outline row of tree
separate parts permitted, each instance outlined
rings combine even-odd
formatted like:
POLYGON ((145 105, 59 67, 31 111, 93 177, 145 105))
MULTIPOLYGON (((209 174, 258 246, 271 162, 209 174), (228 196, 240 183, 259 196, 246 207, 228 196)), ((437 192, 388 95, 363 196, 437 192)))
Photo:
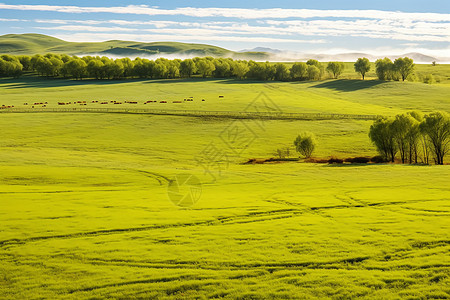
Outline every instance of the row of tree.
MULTIPOLYGON (((228 58, 199 57, 184 60, 176 59, 171 60, 163 58, 152 60, 137 58, 133 60, 128 58, 112 59, 107 57, 91 56, 81 57, 55 54, 51 54, 30 56, 24 55, 19 56, 5 55, 0 56, 0 76, 6 77, 19 77, 23 71, 36 71, 40 76, 72 78, 79 79, 85 78, 108 79, 130 78, 134 77, 145 78, 171 78, 190 77, 194 75, 203 77, 253 79, 266 81, 270 80, 285 81, 318 80, 324 78, 326 70, 333 78, 338 78, 344 70, 345 66, 343 62, 330 62, 325 65, 316 60, 311 59, 306 62, 296 62, 289 68, 285 63, 276 63, 235 60, 228 58)), ((414 70, 413 60, 406 57, 397 59, 393 62, 388 58, 380 59, 375 62, 377 75, 380 80, 405 80, 414 70)), ((355 71, 361 74, 363 80, 371 68, 371 62, 366 58, 359 58, 354 65, 355 71)))
POLYGON ((410 112, 406 114, 400 114, 393 118, 387 118, 383 117, 376 120, 370 128, 369 136, 380 154, 387 161, 394 162, 398 155, 402 163, 420 163, 429 164, 432 157, 436 164, 443 164, 445 155, 450 151, 450 116, 444 112, 434 112, 424 116, 420 113, 416 112, 410 112))
POLYGON ((194 75, 202 77, 252 79, 267 81, 272 80, 284 81, 291 80, 318 80, 324 76, 324 67, 319 61, 310 59, 306 62, 294 63, 291 68, 282 63, 276 63, 235 60, 228 58, 199 57, 184 60, 176 59, 171 60, 163 58, 152 60, 137 58, 133 60, 128 58, 112 59, 107 57, 91 56, 82 57, 53 54, 45 54, 47 55, 21 56, 1 55, 0 60, 0 76, 10 76, 17 77, 21 75, 22 71, 36 71, 40 76, 73 78, 78 79, 86 78, 109 79, 130 78, 134 77, 145 78, 171 78, 190 77, 194 75))

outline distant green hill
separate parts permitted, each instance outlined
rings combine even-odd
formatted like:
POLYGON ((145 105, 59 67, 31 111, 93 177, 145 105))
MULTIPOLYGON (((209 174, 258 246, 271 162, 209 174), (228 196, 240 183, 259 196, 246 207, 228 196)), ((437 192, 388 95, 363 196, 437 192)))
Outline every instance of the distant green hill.
POLYGON ((7 34, 0 37, 0 53, 17 54, 25 54, 29 55, 51 53, 63 53, 71 55, 90 54, 110 54, 124 56, 138 56, 151 55, 160 53, 196 56, 230 57, 244 59, 267 59, 269 55, 264 52, 242 52, 238 53, 220 47, 203 44, 198 44, 174 42, 160 42, 144 43, 129 41, 114 40, 102 42, 69 42, 49 36, 40 34, 7 34))

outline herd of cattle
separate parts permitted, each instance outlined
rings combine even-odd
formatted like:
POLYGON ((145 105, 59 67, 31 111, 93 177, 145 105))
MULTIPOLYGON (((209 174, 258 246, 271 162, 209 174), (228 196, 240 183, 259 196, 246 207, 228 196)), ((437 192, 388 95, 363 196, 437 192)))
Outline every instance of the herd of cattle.
MULTIPOLYGON (((108 101, 102 101, 94 100, 89 103, 105 105, 110 104, 116 105, 127 104, 139 104, 139 101, 118 101, 114 100, 108 101)), ((150 100, 143 102, 143 104, 156 103, 178 103, 191 102, 195 100, 193 96, 183 99, 183 101, 179 100, 167 101, 169 100, 150 100)), ((56 103, 60 106, 69 105, 79 105, 84 106, 88 104, 88 101, 74 101, 72 102, 60 102, 56 103)), ((33 103, 25 103, 22 105, 33 108, 38 107, 47 107, 48 102, 35 102, 33 103)), ((10 106, 2 105, 1 104, 0 109, 14 108, 14 104, 10 106)), ((224 98, 224 96, 219 96, 219 98, 224 98)), ((201 99, 201 101, 206 101, 205 99, 201 99)))

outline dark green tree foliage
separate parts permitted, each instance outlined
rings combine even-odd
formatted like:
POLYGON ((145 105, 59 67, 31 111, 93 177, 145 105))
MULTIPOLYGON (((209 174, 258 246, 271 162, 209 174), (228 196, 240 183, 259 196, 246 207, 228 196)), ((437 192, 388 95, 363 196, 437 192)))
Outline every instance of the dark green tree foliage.
POLYGON ((204 78, 212 76, 213 72, 214 70, 215 72, 215 66, 213 62, 210 59, 206 58, 201 58, 203 59, 199 59, 196 63, 197 69, 200 75, 204 78))
POLYGON ((282 63, 277 63, 274 65, 275 71, 274 80, 281 81, 286 81, 290 79, 290 74, 288 69, 286 65, 282 63))
POLYGON ((380 81, 381 80, 395 80, 396 76, 393 63, 390 59, 386 57, 387 58, 375 60, 377 61, 375 62, 376 68, 376 73, 380 81))
POLYGON ((394 162, 398 151, 402 163, 418 163, 418 159, 422 153, 422 162, 428 165, 431 153, 436 164, 443 164, 445 155, 450 151, 450 116, 444 112, 434 112, 422 118, 421 114, 416 112, 408 112, 410 113, 397 115, 394 119, 378 118, 370 128, 369 136, 380 154, 388 161, 394 162))
POLYGON ((327 69, 327 71, 333 75, 333 78, 337 79, 340 74, 342 74, 343 71, 345 67, 344 63, 340 62, 329 62, 326 69, 327 69))
POLYGON ((81 59, 77 58, 78 59, 72 59, 65 63, 63 67, 66 72, 68 76, 69 75, 76 79, 80 79, 80 81, 83 77, 87 76, 87 66, 86 62, 81 59))
POLYGON ((231 69, 232 75, 233 76, 234 76, 238 78, 239 79, 245 79, 249 71, 248 61, 233 61, 231 64, 232 71, 231 69))
POLYGON ((294 141, 294 145, 296 149, 297 153, 298 152, 306 158, 310 158, 315 149, 315 147, 317 143, 314 134, 313 134, 309 132, 304 132, 300 134, 299 134, 295 140, 294 141))
POLYGON ((370 71, 371 66, 370 65, 370 61, 366 58, 357 58, 359 59, 355 62, 354 67, 355 71, 361 74, 363 81, 365 78, 365 74, 370 71))
POLYGON ((180 64, 179 71, 181 76, 186 77, 191 77, 197 70, 197 68, 195 62, 191 59, 184 59, 180 64))
POLYGON ((407 57, 403 57, 405 58, 399 58, 394 61, 394 70, 397 71, 400 75, 402 79, 404 82, 406 78, 413 73, 415 65, 414 66, 413 60, 407 57))
POLYGON ((228 60, 226 59, 221 58, 213 60, 214 66, 215 66, 214 75, 215 78, 227 78, 231 77, 232 72, 231 71, 231 66, 228 60))
POLYGON ((31 56, 23 55, 17 57, 20 63, 23 67, 23 71, 31 71, 33 69, 32 66, 31 60, 31 56))
POLYGON ((120 59, 120 61, 122 63, 123 69, 123 77, 126 78, 133 76, 134 65, 133 60, 132 62, 130 58, 124 58, 120 59))
POLYGON ((252 79, 259 80, 263 81, 272 80, 274 79, 276 70, 275 71, 275 66, 271 64, 268 62, 259 62, 249 61, 249 70, 247 74, 247 77, 252 79))
MULTIPOLYGON (((311 59, 306 62, 296 62, 289 68, 287 64, 238 60, 227 58, 199 57, 184 60, 159 58, 155 60, 136 58, 132 60, 128 58, 114 59, 103 56, 88 56, 80 57, 48 53, 50 54, 29 56, 24 55, 18 56, 9 56, 1 60, 1 76, 20 76, 22 71, 36 71, 39 75, 49 77, 82 78, 87 77, 101 80, 139 77, 139 78, 162 79, 197 76, 201 77, 251 79, 265 81, 275 80, 280 81, 320 80, 323 76, 325 71, 324 65, 317 60, 311 59), (86 63, 85 72, 75 72, 83 76, 79 77, 70 72, 68 63, 75 59, 80 59, 86 63)), ((378 77, 383 80, 399 80, 401 71, 404 77, 409 75, 408 70, 409 62, 407 58, 399 59, 396 67, 389 59, 385 58, 376 62, 378 77), (400 62, 406 62, 404 67, 400 62)), ((342 72, 344 64, 340 62, 331 62, 327 65, 327 69, 336 79, 342 72)), ((369 69, 369 61, 364 58, 355 63, 355 70, 361 73, 364 79, 365 74, 369 69), (361 67, 357 66, 362 60, 361 67)), ((84 64, 78 63, 79 67, 84 64)))
POLYGON ((414 120, 411 116, 402 114, 401 115, 397 115, 390 126, 391 134, 394 139, 397 148, 399 152, 402 163, 406 162, 408 152, 410 149, 409 144, 410 140, 408 135, 409 135, 413 125, 414 120))
POLYGON ((319 68, 315 65, 309 65, 307 69, 307 76, 308 80, 319 80, 321 76, 321 72, 319 68))
POLYGON ((293 80, 303 80, 307 79, 307 72, 308 66, 306 63, 302 62, 295 62, 291 68, 290 71, 290 75, 293 80))
POLYGON ((90 77, 98 79, 102 79, 104 78, 103 74, 103 70, 104 64, 100 59, 93 59, 89 61, 87 65, 87 71, 90 77))
POLYGON ((318 80, 322 78, 324 74, 324 67, 319 61, 312 59, 310 59, 305 63, 310 66, 316 66, 319 71, 319 76, 314 80, 318 80))
POLYGON ((22 73, 23 66, 22 65, 17 57, 9 55, 2 55, 0 58, 0 77, 19 77, 22 73))
POLYGON ((392 125, 393 120, 384 118, 378 118, 370 128, 369 132, 369 136, 372 141, 380 154, 387 161, 394 162, 396 153, 397 153, 397 149, 395 141, 391 131, 392 125))
POLYGON ((432 150, 434 154, 434 157, 436 164, 443 164, 445 155, 449 152, 450 148, 450 117, 447 113, 443 112, 435 112, 425 116, 423 121, 420 125, 420 128, 423 134, 427 136, 429 139, 432 150))

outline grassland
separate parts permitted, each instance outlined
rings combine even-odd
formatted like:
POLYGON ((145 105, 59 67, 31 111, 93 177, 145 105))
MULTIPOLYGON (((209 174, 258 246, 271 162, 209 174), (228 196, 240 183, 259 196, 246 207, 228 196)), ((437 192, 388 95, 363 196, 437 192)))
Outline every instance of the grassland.
MULTIPOLYGON (((146 298, 165 299, 218 298, 241 299, 292 298, 442 299, 450 297, 449 281, 450 247, 449 166, 367 165, 322 165, 297 162, 261 165, 242 165, 250 157, 271 157, 277 147, 290 145, 298 132, 307 130, 315 133, 319 141, 317 157, 375 155, 367 135, 371 121, 350 120, 294 121, 271 120, 260 124, 252 120, 243 120, 256 139, 238 156, 223 143, 224 130, 238 121, 228 119, 141 115, 64 113, 6 114, 0 115, 1 138, 0 143, 0 293, 4 299, 61 298, 65 299, 104 298, 146 298), (188 209, 175 206, 168 198, 166 182, 180 173, 194 174, 201 180, 203 191, 197 203, 188 209), (209 169, 215 179, 195 160, 211 144, 230 154, 209 169)), ((137 107, 233 111, 244 110, 262 91, 285 112, 320 112, 391 115, 413 109, 427 112, 435 110, 450 111, 449 84, 428 85, 417 83, 341 80, 293 83, 269 83, 223 80, 85 81, 49 80, 26 78, 0 81, 0 104, 22 106, 24 102, 47 101, 49 107, 56 107, 57 101, 94 100, 140 101, 137 107), (195 101, 187 103, 141 103, 147 100, 179 100, 191 96, 195 101)), ((87 107, 101 106, 90 102, 87 107)))

